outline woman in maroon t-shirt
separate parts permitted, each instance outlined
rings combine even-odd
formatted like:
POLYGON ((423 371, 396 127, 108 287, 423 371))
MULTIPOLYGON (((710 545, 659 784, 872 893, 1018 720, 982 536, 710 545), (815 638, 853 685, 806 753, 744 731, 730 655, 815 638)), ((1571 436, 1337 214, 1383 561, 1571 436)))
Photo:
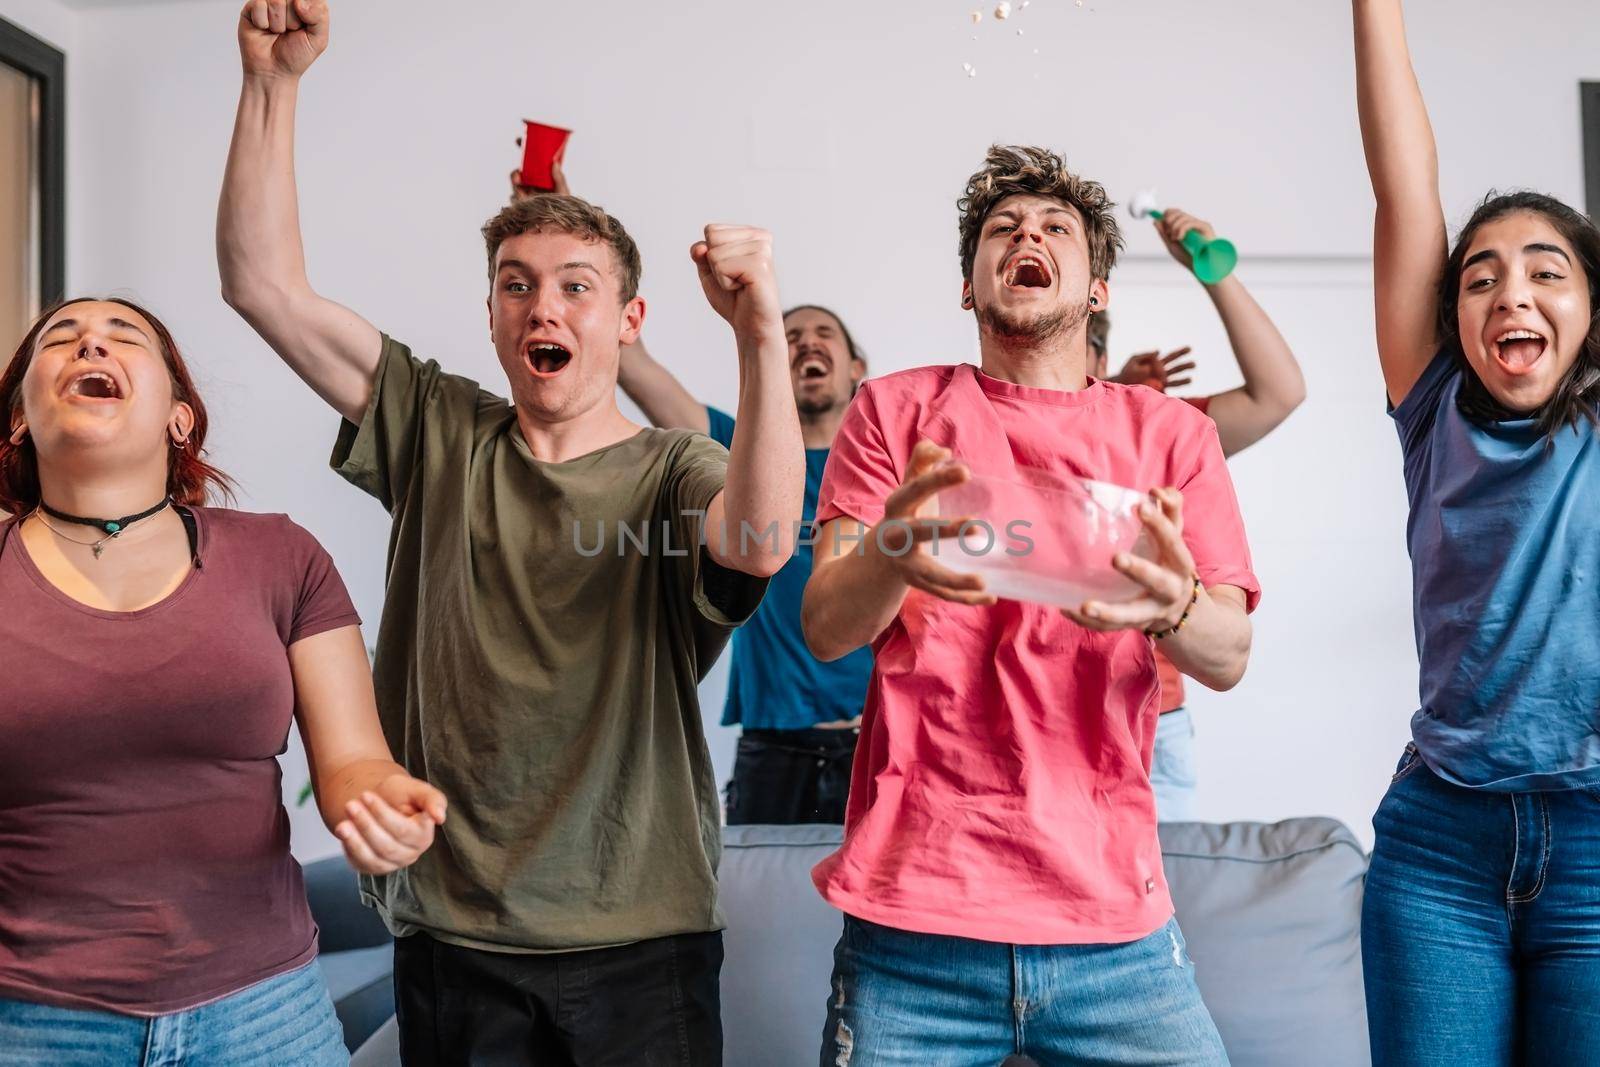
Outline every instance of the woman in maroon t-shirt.
POLYGON ((204 506, 208 491, 227 489, 227 478, 203 460, 206 413, 169 333, 155 317, 125 301, 72 301, 47 313, 30 330, 0 380, 0 407, 9 419, 0 453, 0 559, 0 1052, 0 1062, 316 1064, 348 1062, 326 989, 314 965, 316 934, 290 844, 278 764, 291 719, 298 717, 320 810, 358 871, 383 874, 410 863, 429 846, 445 811, 444 796, 394 763, 381 731, 357 615, 328 555, 288 518, 204 506))

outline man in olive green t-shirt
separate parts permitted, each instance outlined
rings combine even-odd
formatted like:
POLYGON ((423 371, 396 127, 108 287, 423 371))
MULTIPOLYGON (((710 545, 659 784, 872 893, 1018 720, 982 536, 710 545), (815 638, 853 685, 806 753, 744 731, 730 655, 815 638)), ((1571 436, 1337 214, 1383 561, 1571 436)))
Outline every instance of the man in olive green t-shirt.
POLYGON ((246 74, 219 212, 218 249, 225 297, 291 367, 344 418, 332 462, 343 476, 378 499, 393 517, 375 676, 386 734, 398 760, 449 796, 452 816, 421 863, 363 883, 394 932, 402 1057, 408 1062, 718 1064, 720 923, 714 903, 720 820, 695 686, 792 550, 803 490, 803 450, 767 233, 748 227, 710 226, 692 250, 709 303, 733 326, 740 360, 738 428, 730 451, 696 433, 639 428, 619 411, 614 397, 621 346, 637 338, 643 319, 637 248, 617 220, 576 197, 542 197, 510 205, 484 227, 491 277, 489 330, 510 391, 510 402, 422 360, 352 312, 315 294, 305 276, 293 170, 294 108, 300 77, 327 45, 329 20, 323 0, 247 4, 238 30, 246 74))

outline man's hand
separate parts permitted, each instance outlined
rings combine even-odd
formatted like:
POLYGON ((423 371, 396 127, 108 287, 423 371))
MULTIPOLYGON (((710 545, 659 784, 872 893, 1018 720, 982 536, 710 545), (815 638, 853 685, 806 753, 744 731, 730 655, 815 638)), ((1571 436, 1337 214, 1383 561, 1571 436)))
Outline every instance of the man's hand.
POLYGON ((510 171, 511 201, 516 202, 536 195, 571 195, 560 161, 552 161, 551 168, 554 188, 547 189, 521 184, 521 168, 510 171))
POLYGON ((1174 259, 1187 270, 1193 270, 1193 257, 1182 243, 1184 236, 1192 231, 1197 231, 1208 241, 1215 237, 1215 231, 1210 223, 1175 208, 1168 208, 1154 224, 1157 233, 1174 259))
POLYGON ((1143 385, 1165 392, 1170 389, 1179 388, 1191 384, 1195 362, 1188 358, 1192 348, 1186 346, 1163 355, 1156 351, 1140 353, 1131 357, 1111 380, 1124 384, 1143 385))
POLYGON ((782 341, 785 332, 773 263, 771 234, 764 229, 733 225, 710 224, 705 227, 705 239, 694 244, 690 251, 709 303, 732 327, 740 342, 755 345, 782 341))
POLYGON ((1195 565, 1192 555, 1182 537, 1182 495, 1177 489, 1161 488, 1152 491, 1151 499, 1141 505, 1140 515, 1156 549, 1155 561, 1147 560, 1128 553, 1119 553, 1113 560, 1114 568, 1143 587, 1144 592, 1132 599, 1114 604, 1088 600, 1077 609, 1062 609, 1063 614, 1085 628, 1103 632, 1131 629, 1163 631, 1175 627, 1189 608, 1193 596, 1195 565))
POLYGON ((402 773, 390 776, 346 805, 346 818, 335 827, 349 863, 361 874, 385 874, 410 865, 432 844, 436 826, 445 820, 447 806, 443 794, 427 783, 402 773))
POLYGON ((238 32, 245 77, 298 79, 327 48, 329 41, 329 9, 326 0, 249 0, 242 9, 238 32))
POLYGON ((922 546, 936 539, 957 536, 965 519, 940 519, 932 515, 932 499, 939 490, 966 482, 971 474, 964 464, 950 463, 951 452, 925 439, 916 444, 901 485, 885 499, 883 521, 865 534, 878 542, 871 550, 882 556, 905 585, 945 600, 972 605, 992 605, 996 598, 987 592, 981 576, 958 574, 940 565, 922 546))

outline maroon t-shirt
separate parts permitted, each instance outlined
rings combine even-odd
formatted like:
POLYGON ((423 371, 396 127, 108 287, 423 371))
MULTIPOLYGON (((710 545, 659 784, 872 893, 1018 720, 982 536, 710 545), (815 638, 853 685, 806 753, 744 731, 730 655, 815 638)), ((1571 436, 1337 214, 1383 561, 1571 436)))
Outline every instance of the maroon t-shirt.
POLYGON ((360 622, 330 557, 311 536, 284 516, 195 507, 196 565, 178 589, 153 607, 126 613, 97 610, 70 599, 49 583, 32 562, 13 521, 0 522, 0 997, 145 1015, 189 1009, 302 965, 316 956, 317 931, 307 907, 301 871, 291 855, 277 756, 284 751, 296 701, 286 648, 302 638, 360 622))

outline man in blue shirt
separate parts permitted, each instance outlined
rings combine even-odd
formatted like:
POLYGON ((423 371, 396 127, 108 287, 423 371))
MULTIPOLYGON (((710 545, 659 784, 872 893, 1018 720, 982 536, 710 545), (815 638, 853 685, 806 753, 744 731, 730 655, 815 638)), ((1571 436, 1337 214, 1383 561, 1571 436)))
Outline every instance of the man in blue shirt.
MULTIPOLYGON (((812 567, 812 548, 802 539, 791 559, 771 580, 759 610, 733 637, 731 674, 722 723, 743 726, 727 797, 727 823, 842 823, 862 707, 872 667, 871 651, 864 647, 836 661, 824 663, 811 656, 800 630, 801 601, 812 567)), ((824 308, 801 305, 784 314, 791 374, 806 452, 806 483, 802 520, 813 521, 820 484, 833 439, 856 388, 866 372, 865 361, 839 316, 824 308)), ((698 401, 668 370, 650 356, 641 343, 623 347, 618 384, 656 426, 695 429, 731 448, 736 426, 732 416, 698 401)))

